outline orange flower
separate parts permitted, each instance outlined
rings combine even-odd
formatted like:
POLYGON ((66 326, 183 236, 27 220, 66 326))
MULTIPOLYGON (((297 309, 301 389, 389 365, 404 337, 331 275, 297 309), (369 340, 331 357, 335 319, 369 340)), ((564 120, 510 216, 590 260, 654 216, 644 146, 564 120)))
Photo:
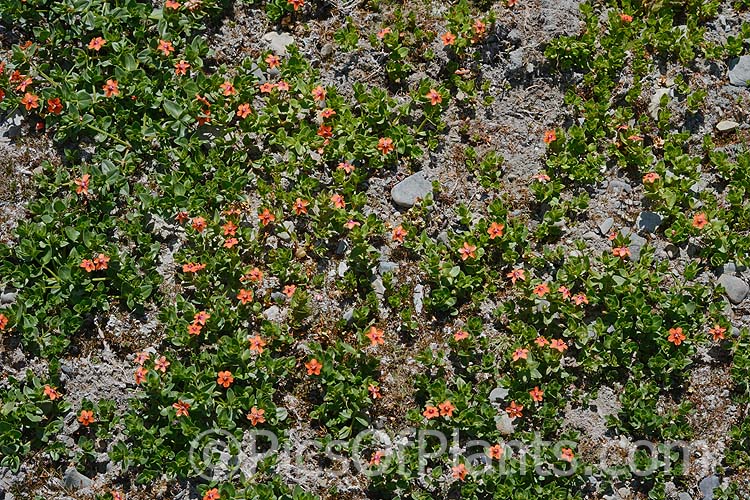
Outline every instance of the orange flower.
POLYGON ((5 97, 5 93, 3 89, 0 89, 0 102, 2 102, 3 101, 5 97))
POLYGON ((290 87, 288 83, 286 81, 282 80, 276 84, 276 88, 280 91, 288 91, 290 87))
POLYGON ((287 0, 288 4, 292 5, 293 8, 296 12, 300 7, 304 6, 304 0, 287 0))
POLYGON ((77 420, 84 426, 88 426, 92 423, 96 421, 93 415, 93 411, 89 410, 82 410, 77 420))
POLYGON ((490 459, 500 460, 502 457, 504 453, 504 448, 499 444, 495 444, 489 448, 487 454, 490 459))
POLYGON ((438 405, 440 412, 440 416, 451 418, 453 415, 453 411, 456 409, 454 405, 452 405, 451 401, 447 400, 442 403, 438 405))
POLYGON ((276 85, 272 83, 268 82, 264 82, 266 83, 260 84, 259 88, 261 93, 269 93, 274 89, 276 85))
POLYGON ((563 352, 568 349, 568 346, 564 340, 560 339, 552 339, 550 343, 550 348, 553 349, 560 351, 558 352, 563 352))
POLYGON ((189 410, 191 406, 189 403, 179 400, 171 406, 176 410, 176 417, 185 416, 189 416, 189 410))
POLYGON ((468 472, 464 464, 462 464, 462 463, 452 467, 452 477, 461 480, 459 481, 464 481, 468 472))
POLYGON ((458 342, 459 341, 463 340, 469 337, 469 333, 467 331, 459 329, 458 331, 454 333, 454 340, 458 342))
POLYGON ((199 232, 201 232, 205 230, 207 226, 207 224, 204 218, 202 217, 196 217, 192 219, 191 224, 194 229, 199 232))
POLYGON ((261 355, 264 351, 264 347, 268 344, 263 338, 258 335, 255 336, 248 339, 250 345, 249 349, 261 355))
POLYGON ((47 111, 52 114, 58 115, 62 112, 63 108, 60 98, 53 98, 47 100, 47 111))
POLYGON ((277 56, 273 54, 268 54, 270 55, 266 56, 265 61, 268 65, 270 69, 272 69, 279 66, 280 64, 280 60, 277 56))
POLYGON ((222 226, 224 236, 233 236, 235 235, 238 228, 238 226, 231 221, 229 221, 223 225, 222 226))
POLYGON ((173 0, 166 0, 165 4, 165 8, 168 9, 173 9, 175 10, 177 9, 182 5, 178 2, 173 0))
POLYGON ((539 347, 543 347, 549 344, 549 341, 543 336, 538 336, 534 341, 539 347))
POLYGON ((331 108, 324 108, 320 113, 322 118, 327 119, 335 115, 336 115, 336 111, 331 108))
POLYGON ((431 419, 436 418, 441 415, 440 414, 439 410, 437 407, 433 406, 426 406, 426 408, 423 413, 423 414, 427 419, 431 419))
POLYGON ((511 279, 512 283, 515 284, 518 279, 525 281, 525 271, 520 268, 516 268, 506 274, 507 277, 511 279))
POLYGON ((339 169, 343 170, 348 174, 349 174, 355 170, 355 168, 350 162, 344 161, 345 162, 340 162, 337 167, 337 169, 339 169))
POLYGON ((27 111, 34 109, 39 107, 39 97, 34 94, 26 92, 20 102, 24 105, 27 111))
POLYGON ((86 272, 90 273, 93 272, 96 268, 96 266, 92 260, 88 259, 83 259, 79 267, 83 268, 86 272))
POLYGON ((253 294, 252 290, 248 290, 243 288, 239 292, 236 297, 244 306, 248 303, 253 301, 253 294))
POLYGON ((491 239, 495 239, 497 237, 502 237, 505 226, 504 224, 496 222, 492 222, 487 231, 491 239))
POLYGON ((296 291, 297 286, 293 284, 289 284, 291 285, 286 285, 283 290, 283 292, 289 299, 293 296, 296 291))
POLYGON ((545 283, 540 283, 534 287, 533 292, 535 294, 539 297, 542 298, 550 291, 549 286, 545 283))
POLYGON ((313 89, 311 93, 315 101, 324 101, 326 97, 326 93, 325 89, 321 86, 317 86, 317 87, 313 89))
POLYGON ((686 338, 681 327, 677 327, 673 328, 670 328, 668 334, 669 332, 668 340, 674 344, 675 346, 679 346, 686 338))
POLYGON ((382 450, 378 450, 373 453, 369 462, 370 467, 371 466, 380 465, 381 460, 385 455, 385 454, 382 450))
POLYGON ((76 187, 77 185, 76 192, 78 194, 88 194, 90 175, 85 173, 80 179, 76 179, 75 181, 76 187))
POLYGON ((45 385, 44 389, 44 393, 49 399, 53 401, 61 397, 62 396, 58 393, 56 388, 48 385, 45 385))
POLYGON ((305 362, 305 366, 308 375, 320 375, 321 370, 323 365, 316 359, 314 358, 306 364, 305 362))
POLYGON ((617 257, 621 257, 619 258, 624 259, 631 255, 631 253, 628 247, 624 246, 620 247, 616 247, 612 249, 612 254, 617 257))
POLYGON ((510 405, 506 408, 506 412, 512 420, 513 419, 522 417, 523 405, 519 405, 513 400, 510 405))
POLYGON ((175 64, 175 71, 176 75, 185 75, 187 74, 187 70, 191 67, 189 63, 188 63, 184 60, 180 60, 179 62, 175 64))
POLYGON ((620 16, 621 21, 625 23, 629 23, 633 21, 633 17, 630 15, 623 13, 621 13, 620 16))
POLYGON ((346 203, 345 203, 344 199, 341 195, 337 194, 333 194, 330 199, 335 208, 341 209, 345 208, 346 203))
POLYGON ((194 322, 203 325, 205 325, 208 319, 210 319, 211 315, 205 311, 200 311, 194 315, 194 322))
POLYGON ((561 458, 566 461, 568 462, 572 462, 574 458, 574 454, 572 449, 570 448, 562 448, 561 453, 561 458))
POLYGON ((112 497, 112 500, 125 500, 124 494, 120 492, 115 490, 111 490, 110 493, 112 497))
POLYGON ((380 387, 373 384, 369 384, 368 386, 368 390, 370 393, 372 398, 374 399, 378 399, 382 397, 380 387))
POLYGON ((393 229, 392 234, 392 241, 396 241, 400 243, 404 243, 404 239, 407 235, 407 234, 406 230, 402 227, 404 226, 400 225, 393 229))
POLYGON ((476 252, 477 247, 468 243, 469 242, 464 242, 463 247, 458 250, 461 255, 461 259, 465 261, 469 258, 476 258, 476 252))
POLYGON ((246 418, 250 421, 253 426, 256 426, 257 424, 266 422, 264 415, 266 410, 262 409, 258 409, 257 407, 253 406, 248 414, 246 418))
POLYGON ((236 238, 229 238, 224 242, 223 247, 227 248, 231 248, 236 245, 238 244, 239 240, 236 238))
POLYGON ((588 304, 589 302, 585 294, 582 293, 578 293, 572 297, 572 299, 575 304, 575 305, 588 304))
POLYGON ((184 211, 180 211, 175 215, 175 219, 181 224, 188 220, 189 216, 188 212, 184 211))
POLYGON ((548 174, 541 172, 543 173, 536 174, 533 178, 539 182, 545 183, 550 181, 551 179, 548 174))
POLYGON ((205 495, 204 494, 203 500, 220 500, 220 496, 219 492, 217 488, 213 488, 209 490, 208 490, 205 495))
POLYGON ((33 79, 30 77, 24 77, 16 87, 16 90, 22 92, 26 92, 26 88, 33 83, 33 79))
POLYGON ((392 29, 390 27, 386 27, 381 29, 380 29, 377 34, 377 38, 381 40, 388 34, 392 33, 392 29))
POLYGON ((556 139, 556 134, 555 130, 548 130, 544 132, 543 140, 545 144, 549 144, 555 141, 556 139))
POLYGON ((134 376, 135 381, 137 385, 139 385, 144 381, 145 381, 148 370, 142 366, 139 366, 136 370, 134 376))
POLYGON ((441 36, 441 40, 442 40, 444 46, 450 46, 454 44, 456 40, 457 39, 455 35, 450 32, 448 32, 441 36))
POLYGON ((220 90, 221 89, 224 96, 230 96, 236 94, 236 90, 232 83, 228 81, 224 81, 220 86, 220 90))
POLYGON ((101 37, 98 37, 91 39, 88 45, 89 50, 90 49, 98 52, 107 42, 101 37))
POLYGON ((713 328, 709 329, 709 333, 712 335, 714 341, 724 340, 725 336, 726 328, 723 327, 718 324, 715 324, 713 328))
POLYGON ((117 81, 112 79, 108 79, 102 87, 105 93, 105 97, 110 98, 108 97, 116 96, 120 94, 117 81))
POLYGON ((144 352, 138 352, 135 357, 134 359, 134 363, 142 366, 149 358, 150 360, 150 356, 148 353, 144 352))
POLYGON ((528 359, 528 354, 529 350, 524 348, 516 348, 512 356, 513 361, 517 361, 520 359, 524 359, 524 360, 528 359))
POLYGON ((317 135, 322 138, 327 139, 331 138, 333 136, 332 131, 332 127, 329 125, 321 124, 317 132, 317 135))
POLYGON ((163 373, 165 373, 167 369, 171 364, 166 358, 165 356, 161 356, 161 357, 157 359, 154 363, 154 369, 163 373))
POLYGON ((263 277, 263 273, 260 269, 256 267, 251 270, 248 274, 249 278, 253 281, 258 282, 262 281, 263 277))
POLYGON ((643 183, 646 184, 651 184, 660 179, 660 175, 658 173, 654 172, 649 172, 643 176, 643 183))
POLYGON ((482 20, 478 19, 477 18, 472 26, 476 37, 480 37, 484 35, 486 31, 486 25, 482 20))
POLYGON ((173 44, 169 41, 164 40, 160 39, 158 43, 157 48, 156 50, 162 52, 164 56, 169 56, 174 50, 173 44))
POLYGON ((244 119, 253 112, 252 111, 249 103, 243 103, 238 106, 237 110, 237 114, 240 118, 244 119))
POLYGON ((217 384, 227 388, 233 383, 234 379, 233 374, 229 371, 220 371, 217 375, 217 384))
POLYGON ((557 291, 561 293, 564 300, 568 300, 571 296, 571 292, 570 289, 564 286, 560 286, 557 291))
POLYGON ((428 93, 425 96, 430 102, 431 105, 434 106, 442 102, 442 96, 438 91, 434 89, 430 89, 428 93))
POLYGON ((199 126, 201 126, 211 122, 211 118, 210 115, 211 113, 209 109, 203 109, 202 111, 202 115, 196 116, 196 120, 199 126))
POLYGON ((369 331, 366 335, 370 340, 372 346, 384 344, 384 332, 374 326, 371 326, 369 331))
POLYGON ((350 230, 353 229, 353 228, 361 225, 360 222, 351 219, 344 224, 345 227, 350 230))
POLYGON ((539 387, 535 386, 529 393, 533 401, 538 402, 542 402, 543 398, 544 391, 540 390, 539 387))
POLYGON ((108 270, 108 262, 110 261, 110 257, 104 254, 100 253, 93 259, 96 270, 108 270))
POLYGON ((377 149, 384 155, 386 155, 393 151, 395 148, 393 144, 393 140, 388 137, 381 137, 378 141, 377 149))
POLYGON ((702 229, 708 224, 708 220, 706 214, 703 212, 696 214, 693 218, 692 226, 698 229, 702 229))
POLYGON ((272 222, 276 220, 276 217, 268 210, 270 209, 265 208, 261 214, 259 214, 259 220, 263 226, 265 226, 272 222))
POLYGON ((189 273, 188 272, 194 273, 199 271, 205 269, 206 265, 206 264, 197 263, 191 262, 188 263, 183 265, 183 272, 189 273))

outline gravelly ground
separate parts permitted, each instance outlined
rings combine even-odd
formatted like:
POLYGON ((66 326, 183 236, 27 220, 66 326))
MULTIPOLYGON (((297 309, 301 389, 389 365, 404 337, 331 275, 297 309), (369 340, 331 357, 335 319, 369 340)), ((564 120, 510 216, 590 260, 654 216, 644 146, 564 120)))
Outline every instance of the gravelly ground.
MULTIPOLYGON (((446 113, 448 126, 439 148, 426 154, 420 165, 405 165, 370 180, 368 208, 395 227, 405 215, 390 199, 391 187, 416 170, 423 170, 431 180, 438 180, 444 193, 432 210, 428 227, 436 236, 454 223, 454 206, 461 201, 478 213, 496 196, 505 197, 517 216, 533 227, 540 216, 528 202, 529 177, 544 169, 543 131, 573 120, 563 103, 564 92, 580 75, 562 74, 544 64, 543 45, 559 34, 576 34, 581 27, 577 1, 534 1, 510 9, 499 7, 500 19, 484 49, 484 56, 472 70, 489 82, 488 93, 495 101, 469 109, 454 102, 446 113), (461 150, 471 140, 459 132, 466 124, 478 138, 478 152, 494 150, 504 157, 502 192, 488 194, 461 160, 461 150)), ((159 347, 161 336, 154 310, 139 318, 116 313, 99 321, 100 329, 81 342, 80 354, 61 361, 66 393, 77 399, 113 399, 122 409, 132 393, 130 351, 159 347)), ((389 17, 358 10, 334 10, 290 31, 295 42, 320 71, 324 84, 336 86, 342 95, 351 97, 353 82, 386 87, 381 54, 367 42, 367 36, 388 23, 389 17), (347 14, 353 17, 362 36, 357 50, 348 53, 332 48, 333 32, 341 27, 347 14)), ((704 446, 692 474, 692 495, 698 495, 698 483, 721 461, 727 442, 727 431, 748 410, 734 406, 728 394, 727 360, 712 352, 705 352, 694 366, 687 398, 696 406, 690 420, 704 446)), ((7 121, 0 129, 0 177, 0 243, 9 242, 31 193, 30 175, 43 159, 57 160, 57 153, 43 137, 15 137, 7 121)), ((593 253, 610 248, 600 225, 611 217, 611 230, 634 229, 638 214, 647 207, 639 180, 609 176, 607 181, 593 188, 588 209, 576 225, 564 228, 562 243, 570 248, 581 238, 593 253)), ((716 122, 733 118, 747 132, 750 108, 740 103, 750 98, 747 88, 728 86, 725 66, 698 62, 688 70, 709 91, 703 116, 686 120, 683 126, 696 134, 692 144, 698 148, 703 134, 713 134, 716 122)), ((274 29, 289 33, 289 29, 271 27, 262 12, 238 3, 209 38, 217 64, 228 63, 267 48, 264 35, 274 29)), ((118 476, 119 468, 108 466, 104 457, 101 471, 86 471, 95 479, 92 487, 75 491, 65 487, 58 471, 45 472, 44 465, 30 460, 17 475, 0 469, 0 487, 30 488, 51 498, 89 498, 91 493, 118 476)), ((618 411, 618 387, 602 388, 589 407, 569 407, 566 425, 582 431, 593 452, 604 443, 613 448, 622 438, 607 430, 605 417, 618 411)), ((381 403, 395 407, 410 405, 411 395, 397 390, 417 369, 412 356, 430 342, 420 338, 404 351, 384 356, 384 391, 391 399, 381 403)), ((322 494, 335 483, 351 499, 364 498, 365 482, 354 473, 337 479, 315 473, 315 463, 306 464, 314 469, 281 467, 284 477, 322 494)), ((11 339, 0 345, 1 379, 22 374, 27 368, 42 372, 45 363, 26 356, 11 339)), ((342 317, 350 305, 346 299, 333 294, 338 263, 331 261, 328 270, 331 279, 317 300, 319 310, 332 317, 342 317)), ((659 236, 643 234, 661 259, 669 259, 677 280, 689 257, 685 251, 673 253, 659 236)), ((728 8, 726 14, 708 26, 707 39, 721 40, 736 32, 742 19, 728 8)), ((190 485, 165 485, 155 490, 136 492, 132 498, 198 498, 190 485)), ((400 267, 395 274, 398 281, 417 288, 422 280, 412 263, 401 262, 388 246, 380 248, 384 260, 395 260, 400 267)), ((644 101, 649 103, 655 90, 668 87, 676 74, 686 70, 674 65, 653 74, 649 84, 644 85, 644 101)), ((303 425, 307 410, 290 399, 286 406, 300 424, 293 430, 292 441, 309 438, 313 431, 303 425)), ((163 242, 162 265, 166 288, 173 285, 171 256, 180 241, 163 242)), ((736 327, 750 325, 747 301, 727 309, 736 327)), ((437 79, 442 65, 439 60, 416 70, 415 82, 424 75, 437 79)), ((427 28, 440 32, 442 27, 434 24, 442 6, 421 16, 427 28)), ((70 444, 77 425, 72 415, 60 439, 70 444)), ((422 315, 419 322, 436 332, 444 326, 422 315)), ((672 101, 673 116, 684 116, 682 103, 672 101)), ((446 57, 437 39, 433 48, 439 59, 446 57)), ((622 485, 620 498, 641 498, 627 495, 627 485, 622 485)), ((738 149, 734 143, 723 147, 731 154, 738 149)), ((283 309, 272 313, 280 319, 287 313, 283 309)), ((747 280, 750 274, 745 270, 737 275, 747 280)), ((706 186, 711 184, 710 174, 705 175, 706 186)), ((705 275, 703 281, 716 279, 705 275)))

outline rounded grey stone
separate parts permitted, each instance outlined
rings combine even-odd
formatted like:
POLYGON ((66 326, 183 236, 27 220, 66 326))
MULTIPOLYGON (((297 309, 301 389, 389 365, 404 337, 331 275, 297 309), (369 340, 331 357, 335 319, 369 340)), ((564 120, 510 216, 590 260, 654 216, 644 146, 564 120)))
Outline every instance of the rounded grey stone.
POLYGON ((406 178, 394 186, 391 191, 391 196, 395 204, 404 208, 409 208, 432 192, 432 182, 426 178, 424 172, 420 171, 406 178))
POLYGON ((727 296, 732 304, 739 304, 747 297, 750 287, 745 281, 735 276, 728 274, 724 274, 719 277, 718 282, 725 290, 727 296))

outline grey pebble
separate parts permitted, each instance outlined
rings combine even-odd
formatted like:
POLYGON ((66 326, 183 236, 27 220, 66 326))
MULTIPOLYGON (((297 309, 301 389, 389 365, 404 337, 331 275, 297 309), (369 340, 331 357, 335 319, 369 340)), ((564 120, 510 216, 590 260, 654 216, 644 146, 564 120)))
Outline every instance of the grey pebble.
POLYGON ((397 263, 389 261, 379 261, 378 272, 382 275, 390 272, 394 272, 398 267, 397 263))
POLYGON ((714 492, 715 488, 719 487, 719 478, 713 474, 701 480, 699 484, 699 488, 703 496, 703 500, 713 500, 714 492))
POLYGON ((280 56, 287 54, 287 46, 294 44, 294 38, 287 33, 279 33, 275 31, 272 31, 265 34, 262 39, 267 43, 269 47, 275 54, 280 56))
POLYGON ((75 490, 79 490, 85 488, 89 488, 92 484, 91 479, 82 474, 72 467, 69 467, 65 472, 63 477, 63 481, 66 487, 75 490))
POLYGON ((431 181, 427 179, 423 171, 420 171, 406 178, 394 186, 391 191, 391 196, 395 204, 404 208, 409 208, 416 204, 418 200, 423 199, 432 192, 432 185, 431 181))
POLYGON ((750 55, 745 55, 738 58, 736 58, 730 61, 728 74, 730 85, 747 87, 750 83, 750 55))
POLYGON ((723 120, 716 124, 717 131, 722 132, 727 132, 735 129, 740 125, 737 122, 729 120, 723 120))
POLYGON ((423 309, 424 289, 423 285, 419 284, 414 287, 413 301, 415 310, 417 314, 421 313, 423 309))
POLYGON ((662 217, 657 213, 648 211, 644 211, 639 214, 636 223, 636 227, 640 230, 644 230, 650 233, 655 233, 658 227, 662 221, 662 217))
POLYGON ((599 224, 598 228, 601 234, 603 235, 607 235, 613 226, 615 220, 611 217, 609 217, 599 224))
POLYGON ((739 304, 745 299, 750 289, 747 283, 743 280, 730 274, 723 274, 718 278, 718 283, 723 286, 730 301, 734 304, 739 304))
POLYGON ((272 305, 263 312, 263 316, 269 321, 280 321, 282 318, 281 310, 277 305, 272 305))
POLYGON ((622 180, 618 179, 614 179, 609 182, 608 186, 608 190, 612 190, 616 193, 623 192, 628 192, 632 191, 632 186, 628 183, 622 180))

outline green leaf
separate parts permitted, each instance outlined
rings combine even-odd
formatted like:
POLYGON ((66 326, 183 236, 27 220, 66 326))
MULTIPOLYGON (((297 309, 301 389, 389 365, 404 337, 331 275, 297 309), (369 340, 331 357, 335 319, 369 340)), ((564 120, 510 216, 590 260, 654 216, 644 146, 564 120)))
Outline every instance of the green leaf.
POLYGON ((64 231, 66 235, 71 242, 75 242, 79 238, 80 234, 81 233, 74 228, 69 226, 68 226, 64 228, 64 231))
POLYGON ((176 103, 172 101, 168 100, 164 100, 163 106, 167 113, 175 119, 179 119, 182 114, 184 110, 176 103))

